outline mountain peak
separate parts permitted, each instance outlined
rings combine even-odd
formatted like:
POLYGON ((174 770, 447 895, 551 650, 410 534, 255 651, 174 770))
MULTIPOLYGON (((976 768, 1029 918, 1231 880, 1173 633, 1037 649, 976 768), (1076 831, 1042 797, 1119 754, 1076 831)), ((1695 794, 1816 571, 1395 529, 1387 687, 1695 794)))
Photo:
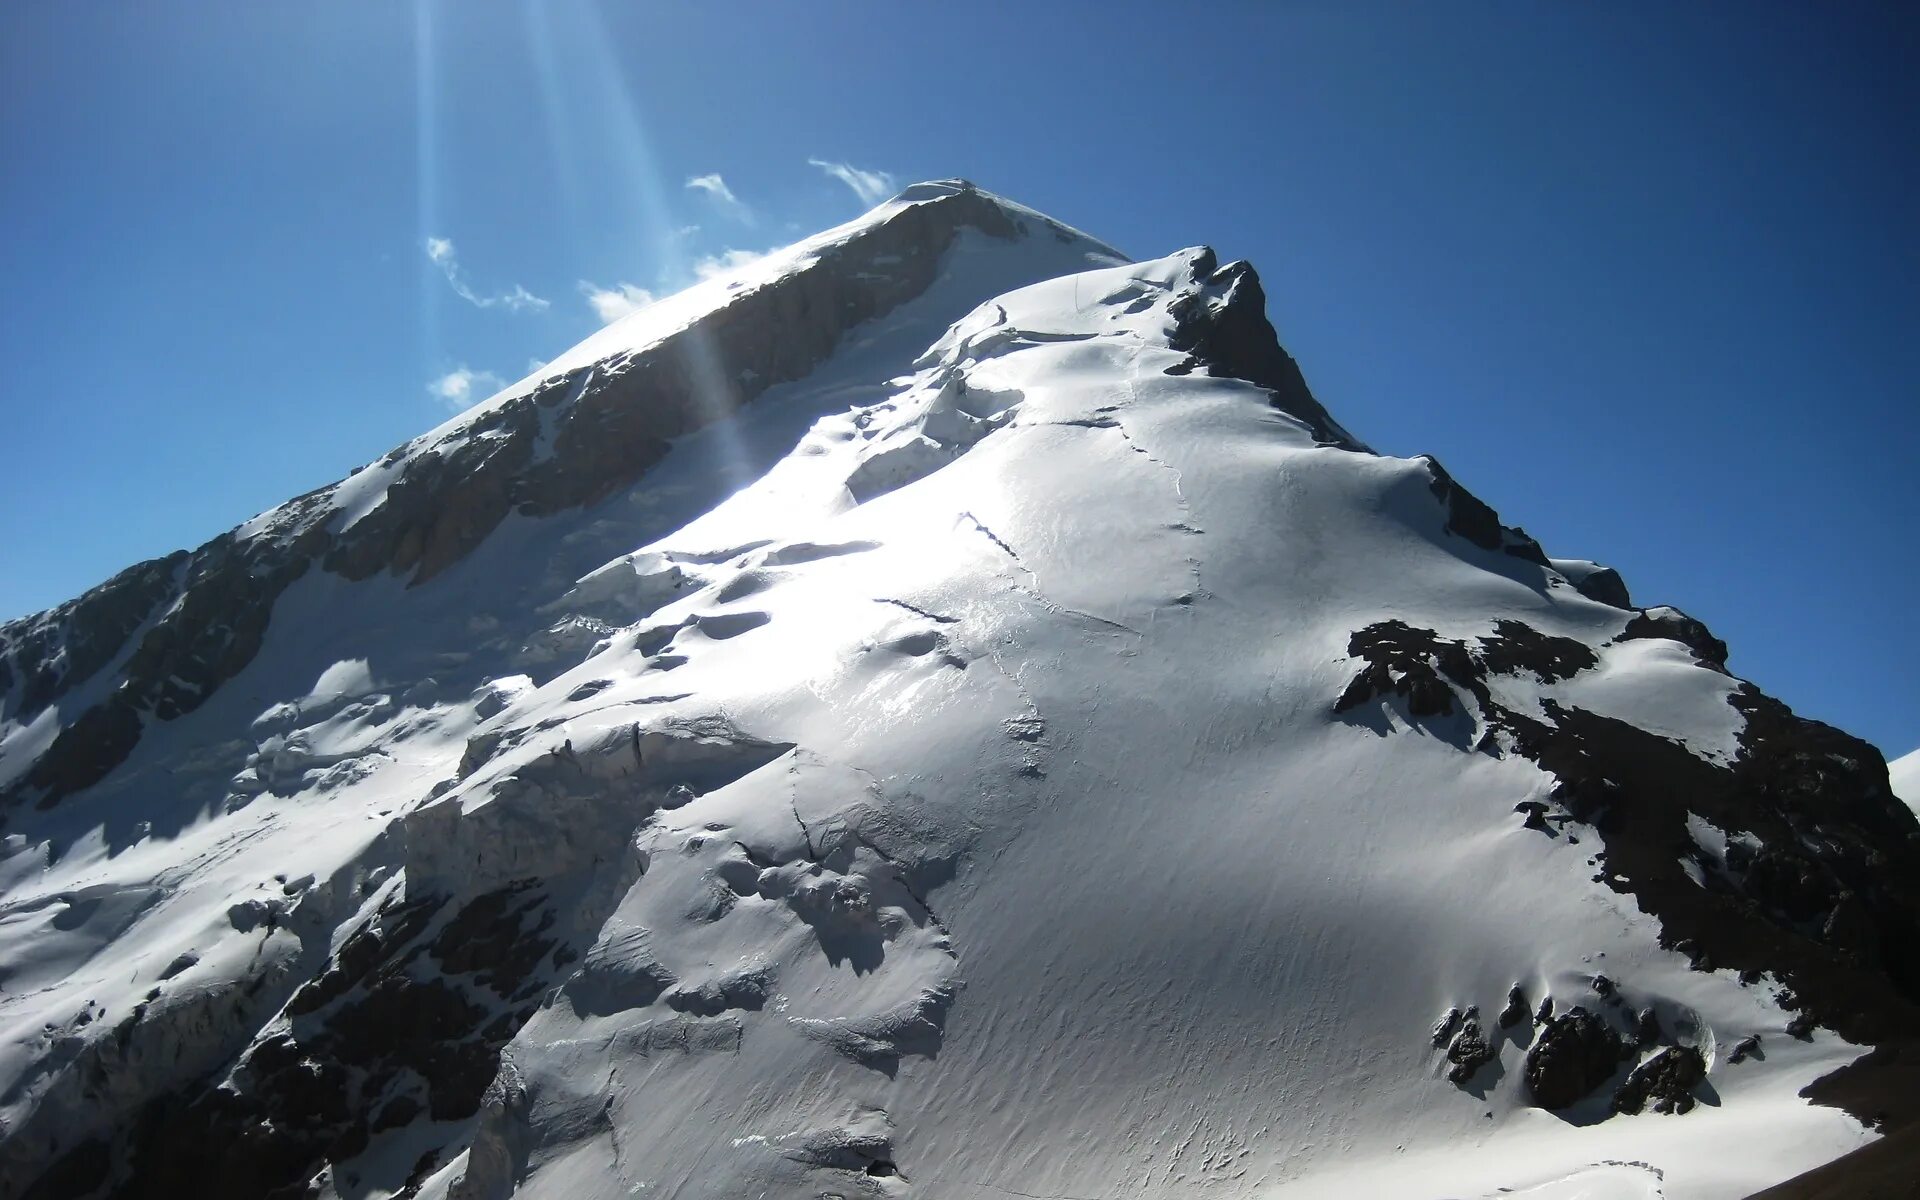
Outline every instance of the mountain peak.
POLYGON ((1678 608, 1636 606, 1617 573, 1548 553, 1433 460, 1373 454, 1323 408, 1268 323, 1259 275, 1203 246, 1141 261, 965 181, 938 181, 615 323, 527 379, 332 486, 298 497, 197 549, 138 565, 63 607, 0 627, 0 1175, 22 1196, 1036 1196, 1744 1196, 1920 1118, 1899 1064, 1920 1051, 1920 829, 1870 746, 1794 713, 1727 671, 1727 647, 1678 608))

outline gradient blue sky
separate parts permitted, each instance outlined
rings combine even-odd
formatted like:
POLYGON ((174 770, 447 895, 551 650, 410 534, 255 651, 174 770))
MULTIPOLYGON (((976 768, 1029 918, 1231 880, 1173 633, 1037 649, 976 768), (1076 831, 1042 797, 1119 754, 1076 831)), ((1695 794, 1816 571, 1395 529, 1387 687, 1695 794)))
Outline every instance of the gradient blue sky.
POLYGON ((1281 336, 1337 417, 1384 451, 1427 452, 1555 553, 1617 564, 1642 603, 1676 602, 1731 642, 1733 667, 1797 707, 1902 753, 1920 741, 1920 637, 1915 630, 1920 372, 1920 42, 1910 4, 1008 5, 445 3, 150 5, 25 0, 0 9, 0 362, 0 617, 52 605, 137 559, 196 544, 279 500, 327 482, 444 418, 464 370, 474 399, 598 327, 589 289, 672 291, 711 257, 783 243, 865 207, 811 158, 908 180, 961 174, 1146 257, 1204 241, 1261 269, 1281 336), (718 173, 735 201, 687 180, 718 173))

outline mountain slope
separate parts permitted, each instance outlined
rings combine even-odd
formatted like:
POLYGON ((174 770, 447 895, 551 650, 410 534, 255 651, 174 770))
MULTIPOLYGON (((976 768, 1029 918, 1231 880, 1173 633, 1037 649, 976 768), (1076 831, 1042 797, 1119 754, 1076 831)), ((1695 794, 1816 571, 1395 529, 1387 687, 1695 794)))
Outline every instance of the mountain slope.
POLYGON ((841 1196, 1742 1196, 1867 1144, 1862 1118, 1909 1119, 1892 1048, 1913 1030, 1920 833, 1870 746, 1794 716, 1725 672, 1725 647, 1677 609, 1635 609, 1612 571, 1546 555, 1431 462, 1373 455, 1319 406, 1266 323, 1258 278, 1199 249, 1133 265, 1087 236, 964 184, 928 184, 789 252, 639 313, 437 432, 192 554, 141 566, 61 610, 7 626, 0 1095, 8 1195, 841 1196))

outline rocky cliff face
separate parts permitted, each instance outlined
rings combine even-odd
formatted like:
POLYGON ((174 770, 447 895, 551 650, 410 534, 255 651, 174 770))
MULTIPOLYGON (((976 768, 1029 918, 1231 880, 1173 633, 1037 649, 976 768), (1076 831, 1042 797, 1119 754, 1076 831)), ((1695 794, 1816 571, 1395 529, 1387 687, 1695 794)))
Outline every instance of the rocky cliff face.
POLYGON ((1677 608, 1639 608, 1611 569, 1548 555, 1431 460, 1379 457, 1332 419, 1268 325, 1257 274, 1201 248, 1134 265, 1085 235, 965 184, 935 184, 597 336, 550 369, 342 481, 1 631, 0 1196, 1207 1195, 1743 1195, 1861 1147, 1862 1180, 1910 1139, 1920 917, 1920 832, 1871 747, 1793 713, 1729 673, 1727 647, 1677 608))

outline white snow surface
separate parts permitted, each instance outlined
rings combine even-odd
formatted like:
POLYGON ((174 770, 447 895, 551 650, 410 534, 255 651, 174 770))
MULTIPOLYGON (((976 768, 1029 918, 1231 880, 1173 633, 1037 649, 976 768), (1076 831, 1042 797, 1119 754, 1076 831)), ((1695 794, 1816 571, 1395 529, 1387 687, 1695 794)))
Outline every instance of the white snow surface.
MULTIPOLYGON (((232 980, 306 975, 387 897, 540 875, 576 881, 584 952, 509 1045, 497 1090, 523 1090, 534 1139, 516 1179, 498 1166, 497 1106, 460 1125, 396 1129, 320 1180, 332 1197, 390 1196, 432 1138, 451 1147, 422 1194, 587 1198, 860 1195, 992 1200, 1008 1197, 1739 1197, 1858 1147, 1870 1134, 1796 1093, 1859 1053, 1827 1032, 1796 1042, 1769 988, 1688 969, 1631 901, 1592 879, 1585 846, 1522 829, 1513 808, 1552 783, 1526 760, 1471 753, 1389 707, 1335 717, 1354 629, 1394 616, 1467 638, 1505 617, 1603 649, 1600 667, 1558 684, 1503 678, 1501 700, 1536 712, 1543 696, 1631 720, 1721 762, 1736 753, 1729 681, 1665 641, 1608 645, 1626 616, 1445 533, 1421 463, 1324 447, 1248 383, 1171 373, 1169 301, 1194 286, 1195 251, 1124 265, 1099 244, 1046 231, 1013 243, 963 236, 929 295, 857 330, 822 368, 681 443, 628 493, 577 515, 508 521, 479 551, 422 589, 310 572, 282 599, 259 657, 199 711, 150 731, 128 764, 6 844, 0 866, 0 1121, 58 1111, 82 1137, 100 1109, 48 1062, 103 1035, 136 1007, 178 1027, 173 1060, 131 1063, 120 1085, 221 1060, 284 1016, 234 1016, 232 980), (1702 1048, 1711 1098, 1687 1116, 1550 1115, 1523 1102, 1518 1038, 1467 1091, 1450 1085, 1427 1030, 1452 1005, 1497 1012, 1509 986, 1589 1006, 1598 972, 1702 1048), (882 1144, 901 1174, 882 1178, 822 1165, 838 1146, 882 1144), (648 815, 626 777, 683 769, 691 787, 648 815), (747 742, 766 762, 710 790, 700 765, 747 742), (680 1010, 636 987, 650 970, 723 1006, 680 1010), (1757 1032, 1766 1058, 1730 1065, 1724 1048, 1757 1032), (461 775, 472 738, 497 748, 461 775)), ((540 374, 631 351, 804 258, 818 238, 615 322, 540 374)), ((386 478, 376 466, 338 497, 352 520, 386 478)), ((9 732, 0 759, 45 739, 36 726, 9 732)), ((1895 769, 1911 800, 1915 755, 1895 769)))
POLYGON ((1893 793, 1920 814, 1920 750, 1916 750, 1889 762, 1889 775, 1893 793))

